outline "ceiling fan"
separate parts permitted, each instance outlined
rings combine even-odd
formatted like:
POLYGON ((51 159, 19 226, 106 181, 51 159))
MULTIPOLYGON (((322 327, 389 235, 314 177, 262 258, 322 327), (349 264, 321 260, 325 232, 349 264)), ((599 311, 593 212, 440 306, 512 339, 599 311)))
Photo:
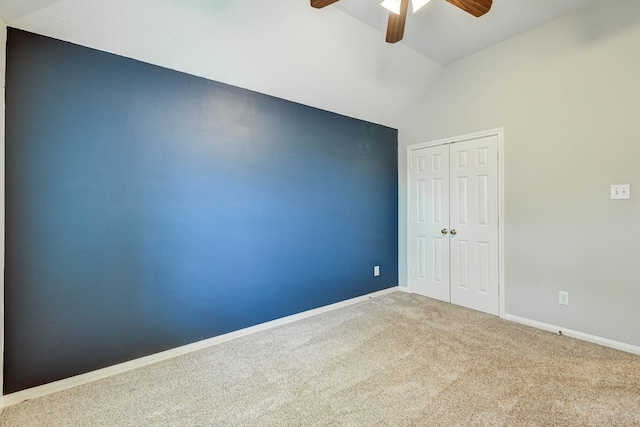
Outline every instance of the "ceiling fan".
MULTIPOLYGON (((409 4, 409 0, 385 0, 382 5, 390 10, 386 36, 386 42, 391 43, 395 43, 403 39, 405 23, 409 4)), ((492 0, 446 0, 446 1, 471 14, 476 17, 480 17, 488 12, 492 5, 492 0)), ((323 8, 340 0, 310 0, 311 6, 315 8, 323 8)), ((414 12, 431 0, 412 0, 414 12)))

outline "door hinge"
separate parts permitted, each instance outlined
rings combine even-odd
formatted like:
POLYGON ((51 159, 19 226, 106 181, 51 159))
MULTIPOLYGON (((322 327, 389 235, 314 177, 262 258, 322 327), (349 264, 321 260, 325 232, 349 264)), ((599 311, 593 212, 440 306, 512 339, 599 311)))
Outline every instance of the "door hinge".
POLYGON ((409 270, 410 276, 413 276, 413 269, 411 266, 409 270))

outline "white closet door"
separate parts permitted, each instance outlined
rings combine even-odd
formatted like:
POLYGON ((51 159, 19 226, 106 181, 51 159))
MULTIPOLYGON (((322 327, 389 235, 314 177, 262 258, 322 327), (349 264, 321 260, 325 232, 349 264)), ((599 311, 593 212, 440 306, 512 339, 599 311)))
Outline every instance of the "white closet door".
POLYGON ((409 287, 412 292, 443 301, 450 301, 449 270, 449 236, 448 232, 449 214, 449 148, 446 144, 412 151, 411 159, 410 184, 410 230, 409 234, 410 244, 410 262, 409 287))
POLYGON ((495 315, 499 315, 499 288, 498 211, 498 136, 489 136, 482 138, 451 144, 450 161, 450 226, 451 302, 460 305, 495 315))
POLYGON ((412 292, 499 316, 498 179, 498 136, 494 135, 448 144, 411 150, 410 166, 409 231, 409 288, 412 292))

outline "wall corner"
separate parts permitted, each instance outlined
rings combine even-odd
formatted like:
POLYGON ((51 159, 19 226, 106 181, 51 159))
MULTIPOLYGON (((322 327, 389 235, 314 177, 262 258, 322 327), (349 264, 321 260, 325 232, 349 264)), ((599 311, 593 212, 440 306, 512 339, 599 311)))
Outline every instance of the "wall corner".
POLYGON ((4 21, 0 18, 0 80, 2 83, 2 96, 0 96, 0 174, 2 182, 0 186, 0 198, 1 202, 0 211, 0 240, 2 243, 2 253, 0 257, 0 297, 0 414, 4 407, 4 385, 3 381, 4 367, 4 256, 5 248, 4 244, 5 240, 5 196, 4 192, 5 186, 5 175, 4 171, 5 159, 5 88, 6 56, 7 26, 4 21))

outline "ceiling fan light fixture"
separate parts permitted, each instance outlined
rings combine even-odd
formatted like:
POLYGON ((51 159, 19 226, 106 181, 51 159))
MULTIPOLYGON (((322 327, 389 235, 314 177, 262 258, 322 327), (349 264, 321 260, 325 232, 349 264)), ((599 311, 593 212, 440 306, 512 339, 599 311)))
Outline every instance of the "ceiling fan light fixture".
MULTIPOLYGON (((380 4, 391 12, 400 15, 401 0, 385 0, 380 4)), ((414 13, 432 0, 412 0, 413 11, 414 13)))
POLYGON ((391 12, 399 15, 400 13, 401 0, 385 0, 380 4, 384 7, 391 12))
POLYGON ((412 0, 413 11, 414 13, 431 1, 432 0, 412 0))

